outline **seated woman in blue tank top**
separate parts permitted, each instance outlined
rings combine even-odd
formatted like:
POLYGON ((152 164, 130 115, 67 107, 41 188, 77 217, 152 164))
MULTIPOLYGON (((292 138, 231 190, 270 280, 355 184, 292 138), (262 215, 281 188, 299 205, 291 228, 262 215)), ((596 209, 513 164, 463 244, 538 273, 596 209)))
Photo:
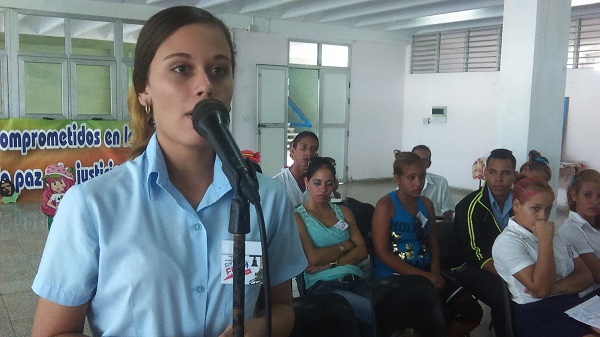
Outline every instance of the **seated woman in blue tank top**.
POLYGON ((346 298, 352 307, 364 334, 369 335, 372 329, 372 313, 368 286, 361 270, 356 264, 366 259, 368 255, 366 245, 350 210, 346 206, 330 203, 330 196, 335 186, 335 169, 330 159, 319 157, 312 157, 304 180, 309 196, 306 202, 296 208, 295 216, 303 248, 309 264, 304 273, 305 283, 310 294, 323 293, 336 293, 346 298))
MULTIPOLYGON (((376 205, 372 226, 372 233, 375 256, 374 267, 374 278, 385 282, 385 296, 376 296, 398 303, 397 315, 399 320, 397 324, 402 328, 414 328, 423 336, 463 336, 479 325, 482 315, 482 310, 477 301, 448 277, 441 273, 438 241, 435 230, 435 213, 432 202, 427 198, 420 195, 423 187, 425 176, 425 168, 420 157, 412 152, 395 151, 394 174, 398 189, 382 197, 376 205), (391 291, 393 283, 403 285, 396 287, 402 291, 391 291)), ((374 296, 381 291, 374 289, 374 296)))

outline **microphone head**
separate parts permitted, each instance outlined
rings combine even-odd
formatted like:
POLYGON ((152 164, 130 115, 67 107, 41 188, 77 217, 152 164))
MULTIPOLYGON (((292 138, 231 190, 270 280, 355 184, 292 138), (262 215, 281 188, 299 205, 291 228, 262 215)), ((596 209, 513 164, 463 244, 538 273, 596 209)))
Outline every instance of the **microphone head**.
POLYGON ((216 124, 224 125, 228 127, 229 123, 229 111, 221 101, 213 98, 208 98, 198 102, 193 109, 192 114, 193 127, 202 137, 207 137, 208 130, 211 126, 216 126, 216 124))

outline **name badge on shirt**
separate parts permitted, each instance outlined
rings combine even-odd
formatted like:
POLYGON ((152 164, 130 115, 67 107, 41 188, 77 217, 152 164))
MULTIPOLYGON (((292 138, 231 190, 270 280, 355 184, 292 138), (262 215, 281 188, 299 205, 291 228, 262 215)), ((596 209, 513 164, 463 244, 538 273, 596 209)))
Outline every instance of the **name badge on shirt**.
POLYGON ((344 221, 342 220, 340 220, 333 226, 341 230, 344 230, 348 228, 348 224, 344 221))
POLYGON ((427 217, 426 217, 419 211, 417 215, 416 216, 421 222, 422 227, 424 228, 427 223, 428 219, 427 217))
MULTIPOLYGON (((253 241, 246 241, 245 246, 245 279, 244 283, 247 285, 261 284, 263 280, 262 255, 261 243, 253 241)), ((222 240, 222 251, 221 282, 223 284, 233 284, 233 240, 222 240)))

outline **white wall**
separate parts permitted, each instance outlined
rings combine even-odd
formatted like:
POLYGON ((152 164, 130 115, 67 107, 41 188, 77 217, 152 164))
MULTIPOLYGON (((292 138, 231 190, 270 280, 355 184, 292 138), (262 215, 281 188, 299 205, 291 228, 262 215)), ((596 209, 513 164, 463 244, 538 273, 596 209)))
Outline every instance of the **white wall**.
POLYGON ((562 160, 569 161, 584 162, 590 168, 600 170, 600 106, 599 102, 600 88, 600 70, 586 69, 574 69, 567 71, 566 91, 565 96, 570 98, 567 124, 563 146, 563 151, 562 160))
MULTIPOLYGON (((479 183, 471 178, 471 167, 476 158, 488 155, 491 150, 497 147, 497 135, 496 124, 500 95, 500 72, 483 72, 478 73, 428 74, 407 74, 405 78, 405 92, 404 115, 402 134, 402 150, 410 151, 415 144, 426 144, 432 149, 432 161, 431 172, 444 175, 452 186, 461 188, 476 189, 479 183), (430 114, 431 106, 447 106, 448 121, 444 124, 435 124, 424 125, 422 119, 430 114)), ((562 158, 568 161, 583 161, 591 168, 600 169, 600 140, 597 136, 600 128, 600 107, 597 103, 600 85, 600 71, 588 69, 573 69, 567 71, 566 96, 570 97, 570 106, 562 158)), ((527 159, 517 158, 517 168, 527 159)))
POLYGON ((236 48, 236 57, 235 86, 231 117, 232 133, 241 149, 250 149, 254 151, 258 151, 257 144, 257 64, 278 65, 287 66, 288 54, 288 41, 286 36, 280 34, 249 32, 245 30, 234 29, 234 37, 236 48))
POLYGON ((348 151, 348 179, 387 178, 392 176, 393 150, 402 147, 402 126, 404 95, 405 57, 406 45, 365 42, 356 42, 352 44, 350 107, 348 151))
MULTIPOLYGON (((392 177, 393 150, 401 146, 401 140, 405 53, 406 45, 358 41, 351 44, 351 81, 349 129, 350 133, 348 141, 348 179, 360 179, 392 177)), ((232 125, 233 135, 241 148, 257 150, 256 119, 256 93, 257 87, 256 64, 277 65, 287 66, 288 36, 271 33, 259 33, 236 29, 234 33, 237 54, 236 58, 237 64, 235 91, 232 112, 232 125)))
POLYGON ((409 151, 416 145, 423 144, 429 146, 432 152, 432 161, 431 172, 443 175, 448 179, 450 186, 471 189, 479 187, 478 181, 472 179, 471 168, 473 163, 477 158, 488 155, 496 142, 496 115, 500 97, 499 88, 500 74, 496 72, 474 72, 470 73, 407 74, 405 80, 404 124, 402 131, 402 150, 409 151), (423 124, 423 118, 431 117, 431 106, 447 106, 447 123, 423 124))

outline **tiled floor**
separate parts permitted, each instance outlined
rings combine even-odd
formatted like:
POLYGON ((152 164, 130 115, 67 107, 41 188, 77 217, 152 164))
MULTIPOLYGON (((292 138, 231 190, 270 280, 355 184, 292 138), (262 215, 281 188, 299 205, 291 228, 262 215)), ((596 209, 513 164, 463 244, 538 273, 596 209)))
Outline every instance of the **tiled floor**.
MULTIPOLYGON (((10 204, 0 206, 0 337, 30 336, 37 300, 37 296, 31 291, 30 287, 37 270, 47 235, 46 220, 40 209, 38 204, 10 204)), ((384 180, 365 181, 349 183, 341 185, 339 190, 343 196, 349 196, 362 201, 375 204, 379 198, 396 187, 392 179, 384 180)), ((472 335, 474 337, 493 336, 487 328, 489 324, 489 315, 485 316, 480 328, 476 329, 472 335)), ((452 190, 453 199, 457 202, 469 191, 462 190, 452 190)), ((565 216, 564 211, 559 211, 557 223, 561 223, 565 216)), ((563 189, 559 194, 559 203, 561 193, 565 194, 563 189)))

